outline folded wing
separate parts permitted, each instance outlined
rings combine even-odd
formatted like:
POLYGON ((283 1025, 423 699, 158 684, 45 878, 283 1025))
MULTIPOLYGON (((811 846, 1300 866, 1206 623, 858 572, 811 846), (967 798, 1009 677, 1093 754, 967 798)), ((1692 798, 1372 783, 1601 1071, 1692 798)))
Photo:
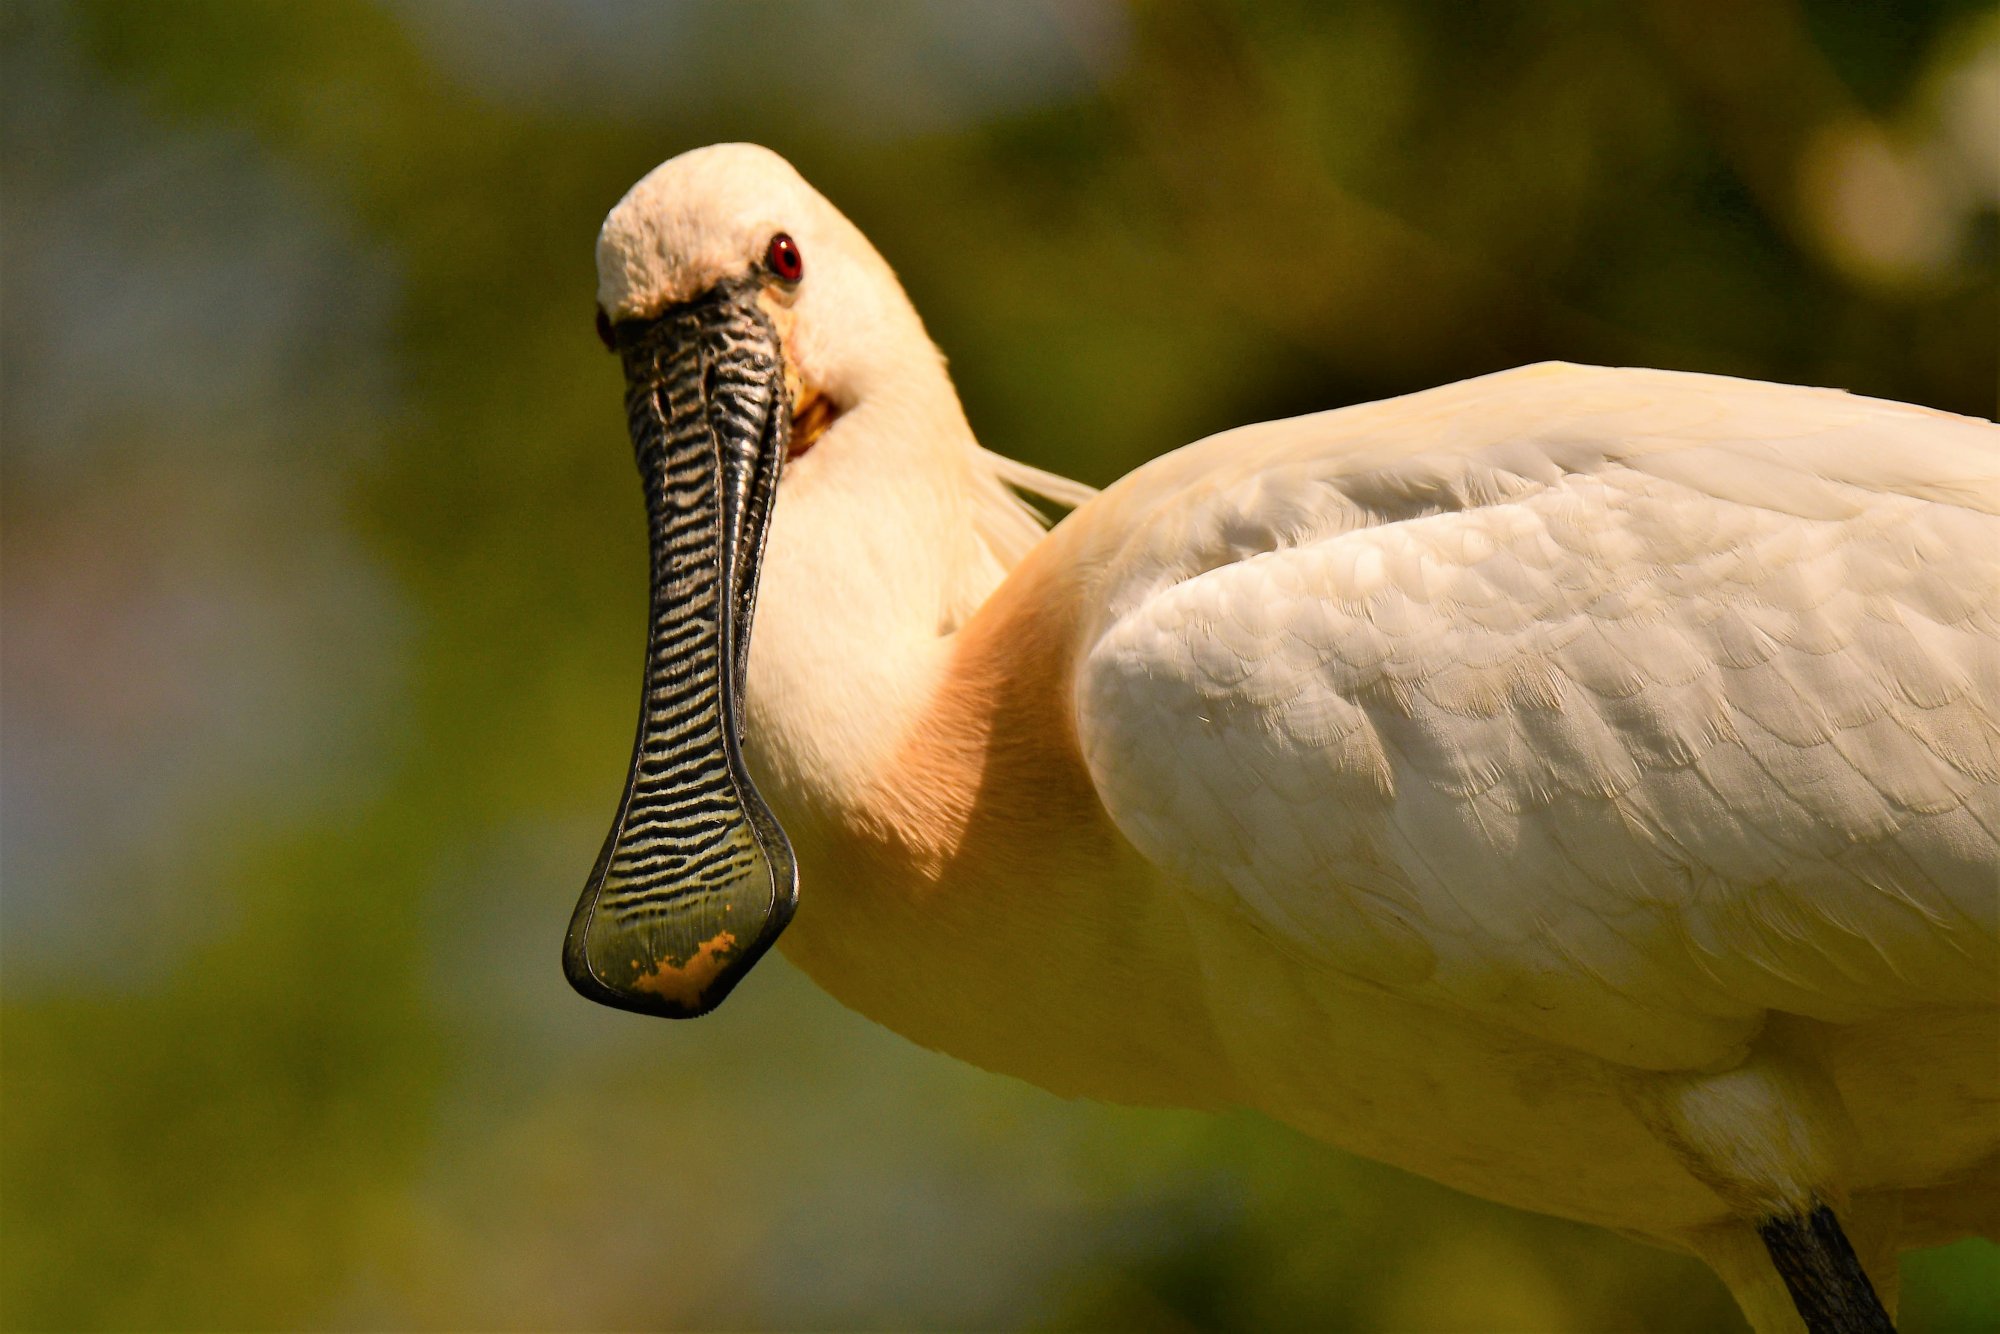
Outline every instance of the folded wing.
POLYGON ((1333 975, 1408 990, 1622 1062, 1668 1069, 1724 1059, 1775 1009, 1838 1022, 1907 1005, 1993 1003, 2000 976, 2000 430, 1985 423, 1837 394, 1696 376, 1545 367, 1212 439, 1146 469, 1097 502, 1124 537, 1101 556, 1107 612, 1079 663, 1075 708, 1086 758, 1109 812, 1135 845, 1186 884, 1333 975))

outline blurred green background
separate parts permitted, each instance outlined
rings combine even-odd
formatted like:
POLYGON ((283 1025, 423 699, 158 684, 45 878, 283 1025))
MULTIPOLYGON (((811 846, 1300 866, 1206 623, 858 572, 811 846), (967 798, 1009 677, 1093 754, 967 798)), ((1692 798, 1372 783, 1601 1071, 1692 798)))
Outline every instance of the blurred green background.
MULTIPOLYGON (((714 1018, 676 1027, 587 1005, 562 983, 557 945, 625 772, 641 653, 644 535, 614 367, 592 337, 594 229, 628 184, 665 156, 717 139, 756 139, 790 156, 899 266, 989 446, 1101 484, 1155 453, 1232 424, 1383 396, 1540 358, 1666 365, 1849 388, 1987 416, 1995 407, 1995 201, 2000 198, 2000 27, 1989 5, 1693 0, 1427 4, 648 4, 547 0, 171 3, 10 0, 1 11, 4 618, 3 1314, 8 1328, 835 1328, 1699 1330, 1741 1327, 1723 1290, 1692 1260, 1468 1199, 1260 1122, 1072 1104, 919 1050, 847 1013, 773 960, 714 1018)), ((2000 1250, 1972 1242, 1906 1260, 1906 1331, 2000 1328, 2000 1250)))

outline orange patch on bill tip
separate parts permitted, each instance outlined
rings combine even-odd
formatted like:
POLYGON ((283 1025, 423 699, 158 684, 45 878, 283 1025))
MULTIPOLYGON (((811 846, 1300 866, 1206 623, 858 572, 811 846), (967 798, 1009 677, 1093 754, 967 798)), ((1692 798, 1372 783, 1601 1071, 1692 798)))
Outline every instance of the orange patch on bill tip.
POLYGON ((632 983, 634 989, 651 992, 691 1010, 698 1005, 703 994, 720 972, 726 957, 736 944, 735 934, 723 930, 702 943, 684 964, 676 965, 669 959, 662 959, 650 973, 640 964, 641 973, 632 983))

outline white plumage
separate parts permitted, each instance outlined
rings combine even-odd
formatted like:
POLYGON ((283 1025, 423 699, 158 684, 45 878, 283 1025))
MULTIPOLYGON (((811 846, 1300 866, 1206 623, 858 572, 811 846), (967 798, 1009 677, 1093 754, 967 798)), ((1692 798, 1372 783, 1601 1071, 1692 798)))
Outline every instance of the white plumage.
POLYGON ((1385 402, 1227 432, 1160 458, 1096 497, 980 451, 937 357, 888 269, 848 221, 764 150, 724 145, 666 163, 613 211, 600 244, 601 302, 615 319, 637 320, 749 272, 773 231, 796 237, 807 276, 759 297, 783 335, 787 375, 840 413, 779 484, 750 653, 744 741, 756 779, 798 851, 801 909, 782 946, 832 993, 914 1039, 1066 1093, 1191 1106, 1251 1105, 1335 1143, 1481 1194, 1697 1250, 1723 1274, 1761 1329, 1799 1327, 1755 1232, 1760 1220, 1831 1204, 1892 1308, 1896 1250, 2000 1228, 2000 431, 1989 423, 1832 392, 1666 372, 1538 365, 1385 402), (1038 541, 1008 484, 1083 503, 1038 541))
POLYGON ((1079 737, 1106 809, 1142 852, 1196 890, 1332 969, 1505 1023, 1529 1035, 1647 1070, 1702 1068, 1741 1059, 1769 1010, 1846 1023, 1916 1004, 1990 1004, 2000 967, 2000 719, 2000 461, 1990 426, 1849 396, 1697 376, 1542 365, 1404 399, 1223 434, 1139 471, 1079 517, 1113 535, 1094 599, 1103 610, 1077 675, 1079 737))

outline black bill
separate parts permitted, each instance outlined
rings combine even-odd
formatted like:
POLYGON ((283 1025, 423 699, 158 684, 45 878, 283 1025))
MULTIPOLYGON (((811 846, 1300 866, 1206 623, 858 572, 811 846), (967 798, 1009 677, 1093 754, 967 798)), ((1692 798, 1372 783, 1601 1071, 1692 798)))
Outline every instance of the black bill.
POLYGON ((626 372, 628 421, 647 500, 651 567, 650 622, 642 708, 630 771, 617 816, 571 920, 564 947, 564 972, 580 994, 610 1006, 669 1017, 696 1017, 716 1007, 788 924, 796 904, 796 867, 789 843, 746 772, 740 749, 741 701, 760 556, 791 424, 777 336, 749 286, 724 285, 651 321, 623 323, 614 335, 626 372))

